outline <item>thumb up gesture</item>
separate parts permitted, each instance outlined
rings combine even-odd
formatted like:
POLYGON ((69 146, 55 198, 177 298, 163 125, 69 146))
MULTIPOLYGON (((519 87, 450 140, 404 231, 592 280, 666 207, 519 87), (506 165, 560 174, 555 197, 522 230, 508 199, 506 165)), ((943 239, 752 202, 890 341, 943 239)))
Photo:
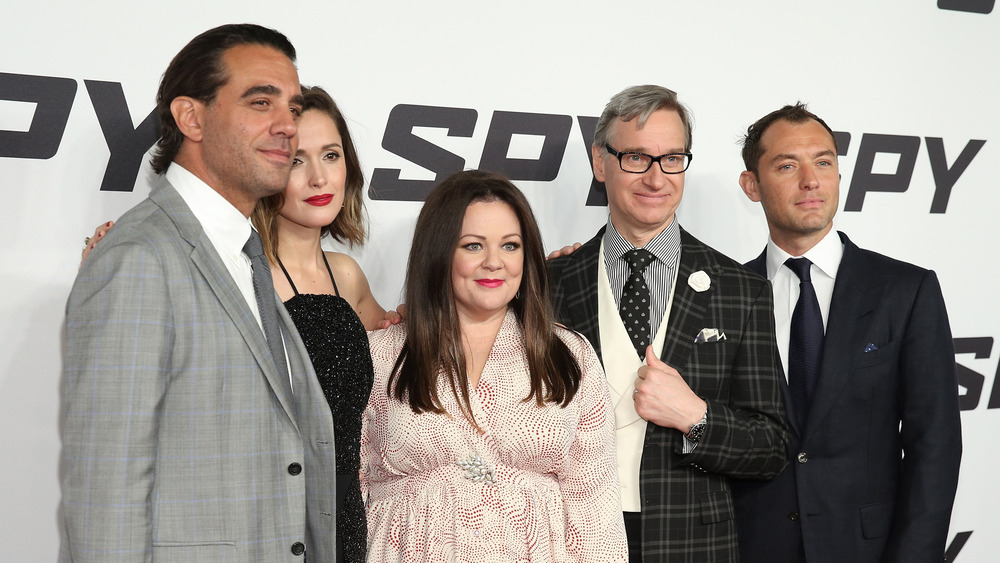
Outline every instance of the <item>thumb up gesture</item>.
POLYGON ((663 427, 674 428, 686 434, 692 425, 700 421, 707 408, 707 403, 694 393, 677 370, 659 359, 650 345, 646 347, 646 364, 639 368, 634 385, 635 389, 633 396, 636 411, 643 419, 663 427))

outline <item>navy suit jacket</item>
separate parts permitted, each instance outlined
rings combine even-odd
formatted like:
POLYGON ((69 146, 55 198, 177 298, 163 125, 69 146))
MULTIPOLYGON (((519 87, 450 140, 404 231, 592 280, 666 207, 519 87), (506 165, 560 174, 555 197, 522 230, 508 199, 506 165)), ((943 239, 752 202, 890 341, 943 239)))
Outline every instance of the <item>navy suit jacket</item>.
MULTIPOLYGON (((707 429, 694 452, 682 455, 683 437, 680 432, 648 423, 640 467, 640 496, 642 504, 642 551, 644 563, 736 562, 738 556, 733 506, 729 488, 729 477, 771 479, 785 466, 788 434, 778 386, 781 374, 773 326, 773 302, 769 283, 681 229, 681 258, 665 341, 658 358, 676 368, 692 389, 709 404, 707 429), (695 343, 695 338, 703 328, 719 328, 727 337, 720 342, 695 343), (699 292, 689 284, 689 276, 700 270, 711 279, 709 288, 699 292)), ((557 319, 588 338, 603 361, 598 314, 599 255, 603 230, 572 254, 547 262, 557 319)))
MULTIPOLYGON (((940 286, 933 272, 859 248, 840 232, 845 251, 835 282, 825 336, 820 371, 804 429, 789 412, 793 435, 789 443, 790 465, 771 482, 739 482, 733 485, 742 562, 793 563, 802 544, 808 563, 913 563, 942 561, 959 473, 961 453, 961 433, 953 343, 940 286)), ((746 266, 766 276, 765 253, 746 266)), ((789 406, 787 382, 782 377, 781 385, 789 406)))

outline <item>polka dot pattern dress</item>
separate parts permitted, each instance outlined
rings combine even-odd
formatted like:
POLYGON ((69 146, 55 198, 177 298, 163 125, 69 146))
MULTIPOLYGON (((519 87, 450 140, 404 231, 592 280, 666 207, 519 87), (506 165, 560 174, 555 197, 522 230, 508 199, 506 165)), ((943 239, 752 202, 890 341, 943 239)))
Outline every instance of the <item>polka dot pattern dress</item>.
POLYGON ((614 449, 614 418, 606 381, 595 353, 587 341, 569 330, 556 329, 585 371, 581 387, 568 407, 524 401, 530 389, 522 335, 513 313, 508 312, 476 388, 470 393, 472 412, 485 433, 479 433, 463 416, 449 388, 438 390, 444 407, 450 415, 412 412, 408 404, 389 398, 386 392, 387 379, 406 337, 403 324, 369 334, 376 382, 363 419, 361 451, 361 489, 367 500, 369 562, 599 562, 628 561, 614 449))

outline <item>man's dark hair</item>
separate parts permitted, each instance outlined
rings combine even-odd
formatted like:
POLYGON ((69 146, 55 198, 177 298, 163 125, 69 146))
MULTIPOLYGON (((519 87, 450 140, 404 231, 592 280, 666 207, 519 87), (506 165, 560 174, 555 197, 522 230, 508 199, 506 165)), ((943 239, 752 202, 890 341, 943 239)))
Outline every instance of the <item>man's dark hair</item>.
POLYGON ((830 135, 833 141, 835 151, 839 152, 836 137, 825 121, 807 109, 806 105, 799 101, 792 105, 787 105, 764 116, 748 127, 747 132, 742 141, 742 156, 746 169, 757 176, 759 160, 766 150, 761 141, 763 134, 771 125, 780 120, 786 121, 793 124, 801 124, 811 119, 822 125, 830 135))
POLYGON ((170 106, 173 100, 180 96, 187 96, 208 104, 213 101, 219 89, 227 83, 229 76, 222 60, 223 54, 230 48, 241 45, 259 45, 273 48, 283 53, 294 63, 296 58, 295 49, 288 39, 278 31, 253 24, 227 24, 206 31, 191 40, 173 59, 162 77, 157 94, 156 105, 160 128, 160 134, 151 163, 155 173, 162 174, 173 160, 180 148, 184 138, 173 117, 170 106))

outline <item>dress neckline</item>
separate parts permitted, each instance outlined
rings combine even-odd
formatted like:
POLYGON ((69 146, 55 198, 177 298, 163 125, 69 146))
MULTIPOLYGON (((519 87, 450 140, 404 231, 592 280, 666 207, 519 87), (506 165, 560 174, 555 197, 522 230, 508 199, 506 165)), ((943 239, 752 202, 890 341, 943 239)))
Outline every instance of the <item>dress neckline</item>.
MULTIPOLYGON (((281 269, 294 292, 295 296, 300 295, 290 275, 278 256, 275 254, 276 261, 281 269)), ((324 252, 320 252, 334 288, 334 295, 340 297, 338 288, 334 277, 326 256, 324 252)))

